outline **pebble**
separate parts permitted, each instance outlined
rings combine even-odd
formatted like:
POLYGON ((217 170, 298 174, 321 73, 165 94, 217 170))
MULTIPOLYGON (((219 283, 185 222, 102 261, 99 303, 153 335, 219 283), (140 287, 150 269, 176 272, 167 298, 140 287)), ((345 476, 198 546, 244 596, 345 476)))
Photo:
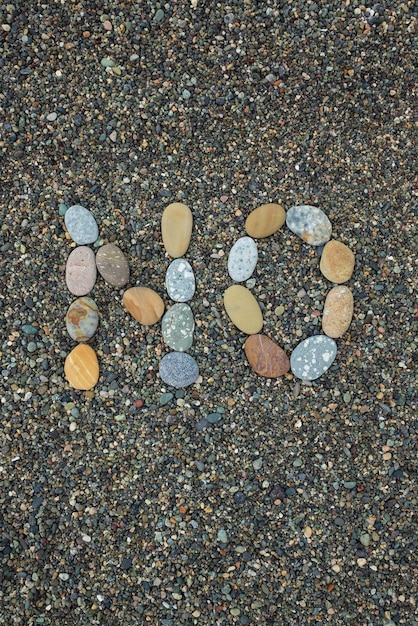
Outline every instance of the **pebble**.
POLYGON ((99 377, 99 365, 95 351, 89 346, 85 344, 79 344, 72 350, 66 358, 64 368, 65 376, 72 387, 79 390, 91 390, 96 384, 99 377))
POLYGON ((113 243, 109 243, 99 248, 96 254, 96 265, 100 274, 106 282, 115 287, 119 288, 128 283, 130 274, 128 262, 124 254, 120 248, 113 243))
POLYGON ((193 216, 188 206, 182 203, 176 202, 167 206, 163 213, 161 221, 161 227, 163 243, 167 253, 174 258, 182 257, 186 253, 190 243, 193 224, 193 216))
POLYGON ((125 291, 123 295, 123 303, 132 316, 143 325, 152 325, 158 322, 162 317, 164 310, 164 303, 159 294, 150 288, 146 287, 132 287, 125 291))
POLYGON ((66 210, 64 218, 66 227, 70 236, 75 243, 79 245, 83 245, 96 242, 98 235, 98 227, 95 219, 92 213, 84 207, 80 205, 73 205, 66 210))
POLYGON ((165 384, 178 388, 186 387, 196 382, 199 375, 199 370, 198 365, 194 358, 185 352, 172 352, 165 355, 161 360, 159 370, 160 377, 165 384))
POLYGON ((335 240, 331 240, 325 245, 321 256, 320 265, 320 269, 325 278, 331 282, 340 284, 349 280, 353 274, 355 262, 355 256, 349 247, 343 243, 335 240))
POLYGON ((68 288, 71 293, 77 296, 81 296, 85 295, 91 291, 95 285, 97 273, 94 253, 92 249, 86 246, 79 246, 72 250, 67 260, 66 269, 66 283, 68 288))
POLYGON ((231 278, 237 282, 242 282, 247 280, 252 274, 257 263, 258 255, 257 243, 250 237, 241 237, 235 242, 230 251, 228 259, 228 271, 231 278))
POLYGON ((187 260, 180 258, 176 258, 169 266, 167 270, 165 280, 167 292, 171 299, 177 302, 185 302, 191 299, 195 292, 195 278, 193 270, 190 264, 187 260))
POLYGON ((281 205, 274 203, 270 203, 268 204, 264 204, 253 210, 247 218, 245 224, 245 228, 248 235, 255 238, 263 238, 271 235, 277 232, 283 225, 286 219, 286 213, 284 209, 281 205))
POLYGON ((327 371, 332 364, 336 356, 337 348, 335 341, 331 338, 324 335, 317 335, 308 338, 301 342, 292 352, 290 359, 291 370, 296 377, 302 380, 314 380, 320 377, 323 373, 327 371))
POLYGON ((193 314, 190 306, 184 303, 177 303, 170 307, 165 314, 162 320, 162 333, 165 343, 172 349, 179 352, 187 351, 193 345, 193 336, 195 325, 193 314))
POLYGON ((261 310, 257 301, 250 291, 247 288, 240 285, 233 285, 224 292, 224 304, 226 311, 232 322, 239 330, 249 335, 255 334, 259 332, 263 325, 263 319, 261 310))
POLYGON ((99 320, 99 315, 98 308, 94 300, 88 297, 81 297, 72 302, 67 311, 65 318, 66 327, 67 331, 73 340, 78 341, 87 341, 93 336, 97 329, 99 320))
POLYGON ((348 329, 352 320, 354 304, 353 294, 349 288, 344 286, 336 286, 329 291, 325 300, 322 318, 322 331, 328 336, 334 338, 340 338, 348 329))
POLYGON ((309 205, 292 206, 287 212, 286 219, 286 223, 289 229, 307 243, 311 245, 318 246, 329 241, 332 231, 332 226, 330 221, 323 211, 317 207, 309 205))
POLYGON ((290 362, 286 352, 267 336, 260 334, 256 334, 248 337, 244 345, 245 354, 250 365, 255 372, 261 376, 265 377, 276 378, 281 376, 288 372, 290 368, 290 362))

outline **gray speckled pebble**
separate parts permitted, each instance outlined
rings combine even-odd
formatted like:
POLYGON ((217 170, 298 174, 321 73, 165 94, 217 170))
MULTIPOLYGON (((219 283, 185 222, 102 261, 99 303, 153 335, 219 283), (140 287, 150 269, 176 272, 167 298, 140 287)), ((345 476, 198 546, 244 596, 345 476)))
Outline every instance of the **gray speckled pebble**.
POLYGON ((192 267, 188 261, 182 258, 177 258, 169 266, 166 273, 166 287, 169 297, 176 302, 185 302, 189 300, 193 297, 195 290, 195 279, 192 267))
POLYGON ((337 346, 334 340, 324 335, 317 335, 306 339, 299 344, 292 352, 290 359, 291 370, 296 377, 303 380, 314 380, 320 377, 332 364, 336 356, 337 350, 337 346))
POLYGON ((92 213, 81 205, 73 205, 65 212, 65 225, 73 241, 79 245, 83 245, 96 242, 98 236, 98 227, 95 219, 92 213))
POLYGON ((165 343, 171 348, 176 351, 181 352, 187 351, 192 346, 193 340, 193 335, 195 324, 193 314, 191 308, 186 303, 177 303, 168 309, 162 320, 162 333, 165 343))
POLYGON ((197 379, 199 375, 199 369, 197 363, 193 357, 184 352, 171 352, 163 357, 160 363, 159 372, 161 379, 167 384, 177 388, 186 387, 194 383, 197 379))
POLYGON ((239 282, 246 281, 252 274, 258 261, 258 252, 257 245, 251 237, 241 237, 235 242, 230 251, 228 259, 228 271, 230 276, 234 281, 239 282))
POLYGON ((286 218, 287 227, 294 233, 303 239, 308 244, 316 246, 326 243, 330 239, 332 231, 332 226, 330 221, 323 211, 317 207, 309 205, 302 205, 292 207, 287 211, 286 218))

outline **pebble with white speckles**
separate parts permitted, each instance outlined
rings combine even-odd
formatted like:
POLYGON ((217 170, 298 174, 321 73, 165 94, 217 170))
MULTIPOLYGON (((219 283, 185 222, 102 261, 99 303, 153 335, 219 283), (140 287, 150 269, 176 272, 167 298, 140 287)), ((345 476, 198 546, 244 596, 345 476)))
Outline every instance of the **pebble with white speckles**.
POLYGON ((327 371, 332 364, 336 356, 337 348, 335 341, 331 338, 324 335, 318 335, 307 338, 303 341, 293 350, 290 360, 291 370, 296 377, 303 380, 314 380, 320 377, 323 373, 327 371))
POLYGON ((323 211, 317 207, 309 205, 292 206, 287 212, 286 217, 286 224, 291 231, 300 237, 307 243, 311 245, 318 246, 324 244, 330 239, 332 231, 332 226, 330 221, 323 211))
POLYGON ((193 297, 195 290, 195 278, 193 270, 189 262, 182 258, 174 260, 169 266, 166 273, 166 287, 169 297, 176 302, 185 302, 189 300, 193 297))
POLYGON ((247 280, 252 274, 257 263, 258 255, 257 243, 250 237, 241 237, 235 242, 230 251, 228 259, 228 271, 230 276, 234 281, 239 282, 247 280))
POLYGON ((79 245, 83 245, 96 242, 98 236, 98 227, 95 219, 92 213, 84 207, 80 205, 73 205, 65 212, 65 225, 73 241, 79 245))
POLYGON ((169 308, 162 320, 162 333, 165 343, 171 348, 176 351, 181 352, 187 351, 192 346, 193 340, 193 336, 195 324, 193 314, 191 308, 185 303, 178 303, 169 308))

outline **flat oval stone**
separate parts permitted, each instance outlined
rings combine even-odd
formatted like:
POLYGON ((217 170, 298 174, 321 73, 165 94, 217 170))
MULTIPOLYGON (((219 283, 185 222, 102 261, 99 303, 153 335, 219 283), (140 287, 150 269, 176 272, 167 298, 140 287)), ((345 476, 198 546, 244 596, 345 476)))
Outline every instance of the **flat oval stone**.
POLYGON ((303 380, 314 380, 320 377, 323 373, 327 371, 332 364, 336 356, 337 348, 335 341, 331 338, 324 335, 317 335, 308 338, 301 342, 292 352, 290 359, 291 370, 296 377, 303 380))
POLYGON ((280 229, 286 220, 286 213, 284 209, 281 205, 274 203, 269 203, 260 206, 252 211, 246 220, 245 225, 246 232, 250 237, 259 238, 263 238, 272 235, 280 229))
POLYGON ((256 334, 248 337, 244 345, 245 354, 250 365, 255 372, 261 376, 275 378, 279 377, 289 371, 290 367, 290 362, 286 352, 267 336, 260 334, 256 334))
POLYGON ((89 346, 85 344, 79 344, 74 348, 66 358, 64 368, 65 375, 68 381, 73 388, 81 390, 88 390, 93 388, 97 383, 99 376, 99 366, 97 357, 95 351, 89 346))
POLYGON ((96 332, 99 320, 99 315, 98 308, 94 300, 88 297, 82 297, 75 300, 68 309, 65 318, 67 331, 73 340, 78 341, 88 341, 94 334, 96 332))
POLYGON ((323 211, 317 207, 309 205, 301 205, 290 208, 287 212, 286 219, 286 223, 289 229, 303 239, 307 243, 311 245, 318 246, 324 244, 331 238, 332 226, 330 221, 323 211))
POLYGON ((194 358, 185 352, 172 352, 165 355, 160 362, 159 373, 161 378, 166 384, 177 388, 186 387, 196 382, 199 375, 199 370, 198 365, 194 358))
POLYGON ((179 352, 187 351, 193 345, 193 335, 195 326, 194 317, 190 306, 184 303, 177 303, 170 307, 162 319, 162 333, 165 343, 172 349, 179 352))
POLYGON ((193 220, 192 214, 188 206, 182 203, 176 202, 167 206, 162 215, 161 225, 162 237, 165 249, 170 256, 174 258, 182 257, 186 252, 189 246, 192 232, 193 220))
POLYGON ((322 329, 325 334, 330 337, 335 338, 341 337, 345 333, 349 327, 353 316, 354 300, 352 292, 348 287, 342 286, 336 286, 329 291, 325 300, 322 319, 322 329))
POLYGON ((241 237, 235 242, 230 251, 228 259, 228 271, 230 276, 234 281, 239 282, 246 281, 252 274, 257 263, 258 255, 257 243, 250 237, 241 237))
POLYGON ((100 274, 106 282, 115 287, 119 288, 128 283, 130 274, 128 262, 124 254, 120 248, 113 243, 109 243, 100 247, 96 254, 96 265, 100 274))
POLYGON ((65 225, 71 237, 76 244, 83 245, 96 242, 98 235, 98 227, 95 219, 92 213, 84 207, 80 205, 74 205, 69 207, 64 216, 65 225))
POLYGON ((164 311, 164 303, 158 293, 151 289, 146 287, 132 287, 125 291, 123 297, 123 302, 127 309, 133 317, 143 325, 153 325, 161 319, 164 311))
POLYGON ((191 299, 195 292, 195 278, 193 270, 190 264, 187 260, 181 258, 177 258, 168 267, 165 280, 168 294, 171 299, 177 302, 185 302, 191 299))
POLYGON ((224 294, 224 304, 226 311, 232 322, 239 330, 249 335, 255 334, 259 332, 263 325, 263 319, 261 310, 257 301, 250 291, 246 287, 239 285, 233 285, 226 290, 224 294))
POLYGON ((354 271, 355 257, 353 253, 349 247, 343 243, 335 240, 331 240, 325 245, 321 256, 320 265, 320 269, 323 275, 331 282, 340 284, 345 282, 350 279, 354 271))
POLYGON ((92 249, 86 246, 78 246, 70 254, 67 260, 66 269, 66 283, 70 292, 77 296, 81 296, 85 295, 91 291, 95 284, 97 273, 94 253, 92 249))

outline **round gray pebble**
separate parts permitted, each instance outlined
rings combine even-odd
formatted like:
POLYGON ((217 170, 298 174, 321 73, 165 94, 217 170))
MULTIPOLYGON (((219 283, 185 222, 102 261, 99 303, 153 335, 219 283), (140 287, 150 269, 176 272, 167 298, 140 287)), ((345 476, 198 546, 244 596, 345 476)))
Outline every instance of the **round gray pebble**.
POLYGON ((66 212, 64 217, 65 221, 65 225, 71 237, 76 244, 83 245, 96 242, 98 235, 98 227, 95 219, 92 213, 84 207, 80 205, 72 205, 66 212))
POLYGON ((193 357, 183 352, 171 352, 163 357, 160 363, 159 372, 161 378, 166 384, 177 388, 186 387, 194 383, 197 379, 199 375, 199 369, 197 363, 193 357))

